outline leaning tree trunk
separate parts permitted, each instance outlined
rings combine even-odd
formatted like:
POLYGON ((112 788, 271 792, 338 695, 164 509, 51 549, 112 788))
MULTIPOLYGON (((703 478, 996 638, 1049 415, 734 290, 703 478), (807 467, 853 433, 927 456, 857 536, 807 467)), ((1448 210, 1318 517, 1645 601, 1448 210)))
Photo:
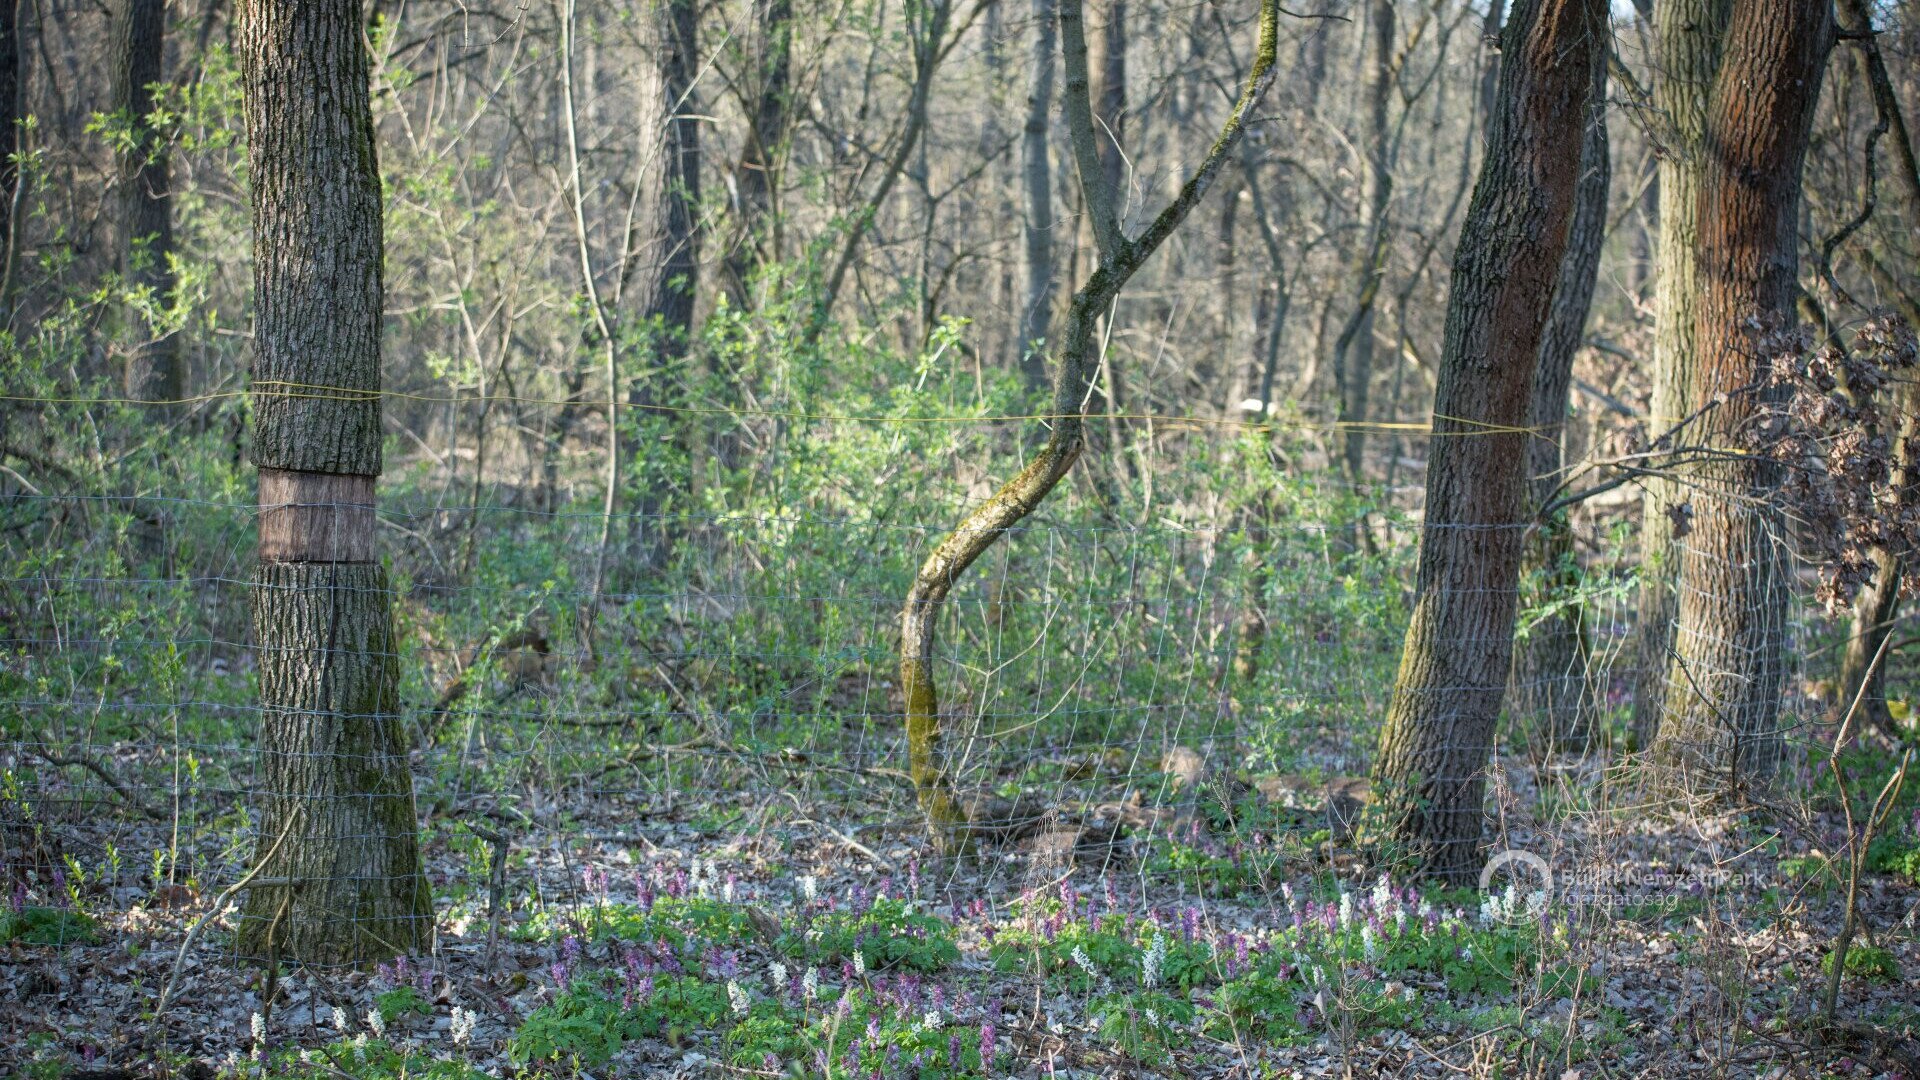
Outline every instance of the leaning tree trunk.
POLYGON ((388 579, 374 551, 375 483, 382 466, 380 349, 383 247, 380 186, 368 88, 369 69, 357 0, 248 0, 238 30, 252 186, 256 312, 253 460, 260 470, 259 564, 252 596, 262 713, 257 793, 259 862, 243 912, 238 943, 247 955, 315 963, 354 963, 424 950, 432 938, 431 896, 421 869, 406 733, 399 713, 397 652, 388 579))
POLYGON ((1212 148, 1175 197, 1136 238, 1128 239, 1119 227, 1113 192, 1107 185, 1100 166, 1090 92, 1081 0, 1061 0, 1059 14, 1065 75, 1065 105, 1077 171, 1096 242, 1099 265, 1071 299, 1053 385, 1053 419, 1048 439, 1026 466, 941 541, 918 570, 901 611, 900 671, 909 763, 920 806, 936 844, 949 851, 966 845, 970 818, 947 773, 937 683, 935 641, 940 611, 961 575, 1007 531, 1031 513, 1069 471, 1084 449, 1086 428, 1083 406, 1098 357, 1097 322, 1133 274, 1176 230, 1205 195, 1242 136, 1248 116, 1273 80, 1278 28, 1278 0, 1261 0, 1258 45, 1246 83, 1212 148))
POLYGON ((1703 460, 1687 469, 1695 512, 1681 546, 1678 617, 1655 756, 1689 789, 1722 796, 1769 772, 1777 758, 1789 580, 1783 555, 1784 523, 1772 497, 1780 467, 1751 452, 1752 426, 1765 406, 1759 389, 1795 318, 1800 175, 1831 37, 1831 0, 1736 0, 1729 19, 1724 57, 1713 91, 1706 129, 1707 158, 1697 197, 1699 297, 1693 338, 1699 360, 1688 408, 1705 411, 1687 443, 1700 445, 1703 460))
MULTIPOLYGON (((1592 733, 1592 689, 1588 684, 1591 639, 1585 609, 1576 601, 1580 578, 1568 515, 1563 511, 1541 516, 1528 536, 1522 563, 1522 606, 1549 609, 1524 629, 1516 642, 1511 705, 1523 722, 1530 725, 1536 745, 1546 751, 1584 752, 1592 733)), ((1595 63, 1586 131, 1567 243, 1539 353, 1530 416, 1535 435, 1528 443, 1529 507, 1540 516, 1559 487, 1564 457, 1572 364, 1580 346, 1595 287, 1605 235, 1611 169, 1605 111, 1606 65, 1595 63)))
MULTIPOLYGON (((165 0, 125 0, 113 14, 111 108, 130 128, 132 138, 118 154, 121 206, 118 255, 125 289, 148 295, 143 302, 163 306, 175 283, 169 258, 172 248, 167 147, 147 126, 153 107, 151 87, 163 79, 165 0)), ((178 350, 171 335, 134 305, 129 308, 130 341, 125 371, 127 396, 144 401, 178 401, 185 390, 178 350)))
POLYGON ((1036 27, 1031 60, 1032 75, 1023 138, 1025 289, 1019 344, 1021 370, 1030 389, 1046 385, 1046 345, 1052 314, 1054 281, 1052 191, 1049 133, 1056 43, 1053 0, 1032 0, 1036 27))
MULTIPOLYGON (((1698 238, 1697 205, 1703 160, 1708 101, 1722 52, 1729 0, 1660 0, 1654 13, 1657 57, 1654 94, 1664 140, 1657 177, 1661 216, 1656 251, 1654 352, 1648 436, 1658 440, 1685 418, 1698 362, 1694 338, 1698 284, 1695 255, 1698 238)), ((1639 746, 1648 747, 1658 731, 1678 604, 1677 581, 1681 554, 1675 533, 1687 513, 1688 494, 1673 477, 1652 476, 1644 483, 1632 725, 1639 746)), ((1691 432, 1676 435, 1684 443, 1691 432)))
POLYGON ((1567 238, 1579 168, 1592 65, 1604 62, 1605 0, 1520 0, 1502 34, 1502 67, 1485 157, 1456 251, 1435 400, 1415 605, 1371 783, 1385 843, 1422 873, 1456 882, 1472 877, 1480 863, 1485 770, 1509 670, 1520 558, 1527 517, 1526 451, 1535 369, 1567 238))

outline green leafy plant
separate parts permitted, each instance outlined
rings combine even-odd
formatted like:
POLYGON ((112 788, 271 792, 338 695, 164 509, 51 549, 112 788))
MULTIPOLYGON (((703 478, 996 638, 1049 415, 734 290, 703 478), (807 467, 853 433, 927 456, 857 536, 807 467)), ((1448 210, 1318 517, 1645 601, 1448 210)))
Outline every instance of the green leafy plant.
POLYGON ((39 906, 27 906, 17 912, 0 913, 0 942, 18 942, 31 945, 90 945, 98 940, 98 925, 92 917, 73 909, 39 906))
POLYGON ((923 973, 939 971, 958 961, 960 954, 950 925, 943 919, 916 911, 910 902, 899 898, 879 897, 862 912, 804 912, 776 940, 775 949, 782 954, 811 964, 834 963, 857 952, 868 969, 902 968, 923 973))

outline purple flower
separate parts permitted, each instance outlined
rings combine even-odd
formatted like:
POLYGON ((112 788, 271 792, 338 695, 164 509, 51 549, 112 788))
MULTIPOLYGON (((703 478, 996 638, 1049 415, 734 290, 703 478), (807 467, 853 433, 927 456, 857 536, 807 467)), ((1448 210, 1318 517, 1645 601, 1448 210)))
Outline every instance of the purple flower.
POLYGON ((962 1067, 962 1058, 963 1048, 962 1037, 957 1030, 950 1034, 947 1050, 947 1064, 950 1069, 957 1071, 962 1067))
POLYGON ((983 1069, 991 1068, 995 1057, 995 1024, 989 1019, 981 1024, 979 1032, 979 1049, 983 1069))

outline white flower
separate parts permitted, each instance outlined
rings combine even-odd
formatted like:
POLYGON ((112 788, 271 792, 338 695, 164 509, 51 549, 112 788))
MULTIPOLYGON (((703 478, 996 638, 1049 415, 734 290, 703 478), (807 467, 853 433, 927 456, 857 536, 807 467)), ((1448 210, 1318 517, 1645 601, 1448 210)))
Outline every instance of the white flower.
POLYGON ((727 991, 732 1010, 737 1016, 745 1017, 750 1009, 750 1002, 746 992, 739 985, 736 981, 728 980, 727 991))
POLYGON ((1073 949, 1071 955, 1072 962, 1088 974, 1090 978, 1096 976, 1097 973, 1088 955, 1082 946, 1076 945, 1073 949))
POLYGON ((852 960, 856 975, 864 977, 866 970, 866 964, 863 950, 857 948, 852 955, 852 960))
POLYGON ((1295 909, 1296 904, 1294 892, 1290 884, 1282 882, 1281 889, 1284 898, 1290 910, 1295 909))
POLYGON ((1377 957, 1377 939, 1371 924, 1363 924, 1361 931, 1364 957, 1372 963, 1377 957))
POLYGON ((1376 910, 1384 910, 1393 901, 1391 885, 1387 875, 1383 873, 1375 884, 1371 897, 1373 905, 1376 910))
POLYGON ((788 969, 784 963, 775 961, 770 964, 768 971, 769 982, 776 993, 786 986, 788 979, 788 969))
POLYGON ((937 1030, 941 1026, 942 1020, 941 1014, 936 1010, 927 1010, 922 1019, 922 1030, 931 1031, 937 1030))
POLYGON ((336 1030, 344 1034, 350 1028, 350 1021, 343 1009, 336 1005, 331 1008, 331 1020, 336 1030))
POLYGON ((809 903, 817 899, 818 891, 818 879, 812 875, 804 875, 798 880, 804 897, 809 903))
POLYGON ((803 997, 810 1002, 818 997, 818 989, 819 977, 817 969, 810 966, 802 976, 802 987, 803 997))
POLYGON ((256 1047, 264 1046, 266 1039, 266 1023, 262 1014, 257 1011, 251 1014, 250 1024, 253 1043, 256 1047))
POLYGON ((1353 904, 1352 895, 1343 891, 1340 895, 1339 908, 1339 922, 1342 928, 1350 926, 1353 920, 1353 904))
POLYGON ((1405 925, 1407 914, 1404 908, 1396 907, 1393 914, 1396 935, 1404 932, 1405 925))
POLYGON ((455 1045, 465 1045, 471 1037, 477 1020, 477 1014, 456 1005, 452 1010, 450 1030, 451 1038, 455 1045))
POLYGON ((1145 1017, 1149 1025, 1156 1028, 1161 1026, 1161 1018, 1155 1009, 1150 1007, 1144 1010, 1145 1017))
POLYGON ((736 896, 736 882, 730 878, 723 884, 723 900, 730 904, 735 902, 736 896))
POLYGON ((1167 943, 1164 935, 1157 933, 1143 956, 1142 969, 1142 984, 1149 989, 1159 985, 1162 965, 1167 953, 1167 943))
POLYGON ((366 1024, 376 1037, 384 1038, 386 1033, 386 1027, 384 1019, 377 1008, 368 1008, 365 1017, 366 1024))

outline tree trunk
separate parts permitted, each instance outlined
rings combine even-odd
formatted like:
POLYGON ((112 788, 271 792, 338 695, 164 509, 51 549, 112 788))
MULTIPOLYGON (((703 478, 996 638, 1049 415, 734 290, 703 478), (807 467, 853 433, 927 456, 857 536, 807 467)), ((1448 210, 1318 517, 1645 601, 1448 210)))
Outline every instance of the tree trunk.
MULTIPOLYGON (((1661 0, 1654 13, 1657 57, 1654 92, 1666 144, 1657 175, 1660 204, 1659 236, 1656 244, 1654 358, 1647 434, 1658 441, 1686 416, 1698 359, 1693 336, 1699 287, 1695 258, 1698 235, 1697 204, 1705 152, 1705 127, 1709 98, 1720 59, 1730 0, 1661 0)), ((1677 585, 1680 556, 1675 530, 1690 497, 1671 477, 1648 477, 1644 488, 1632 723, 1638 745, 1650 746, 1660 721, 1678 603, 1677 585)))
POLYGON ((1114 200, 1114 210, 1124 231, 1131 197, 1125 146, 1129 92, 1127 78, 1127 0, 1108 0, 1100 42, 1098 96, 1095 106, 1095 114, 1100 125, 1097 135, 1098 154, 1103 182, 1114 200))
POLYGON ((947 735, 939 710, 935 644, 939 613, 959 577, 1006 532, 1034 511, 1072 467, 1085 446, 1084 401, 1098 361, 1097 322, 1137 269, 1169 238, 1204 197, 1245 130, 1246 119, 1273 80, 1278 28, 1278 0, 1263 0, 1255 58, 1238 101, 1209 152, 1175 197, 1134 240, 1123 237, 1098 158, 1081 0, 1061 0, 1059 16, 1065 74, 1065 102, 1076 167, 1096 243, 1099 264, 1071 300, 1053 385, 1053 420, 1047 440, 1025 467, 938 543, 917 572, 901 611, 900 675, 910 771, 923 815, 937 844, 949 851, 966 845, 969 819, 946 770, 944 744, 947 735))
POLYGON ((758 84, 742 154, 734 170, 734 228, 725 263, 724 283, 732 300, 747 308, 752 306, 749 286, 755 271, 780 257, 774 203, 777 185, 777 167, 787 139, 791 114, 791 66, 792 0, 755 0, 758 53, 751 59, 757 70, 758 84))
MULTIPOLYGON (((1587 682, 1591 643, 1585 610, 1574 599, 1581 581, 1568 515, 1563 511, 1535 521, 1522 555, 1522 609, 1564 604, 1527 626, 1516 644, 1512 706, 1545 751, 1584 751, 1591 735, 1592 691, 1587 682)), ((1610 178, 1610 159, 1605 110, 1606 65, 1594 64, 1592 93, 1567 243, 1539 353, 1530 415, 1535 434, 1528 442, 1529 507, 1536 516, 1547 506, 1560 482, 1566 446, 1565 427, 1573 362, 1580 346, 1596 283, 1605 234, 1610 178)))
POLYGON ((1032 0, 1036 28, 1031 61, 1032 76, 1023 139, 1023 176, 1025 199, 1025 293, 1019 345, 1022 371, 1031 390, 1047 384, 1046 343, 1050 327, 1054 283, 1052 189, 1049 136, 1056 42, 1053 0, 1032 0))
POLYGON ((375 554, 374 489, 381 467, 382 220, 380 187, 358 0, 252 0, 243 7, 237 45, 242 63, 255 240, 254 462, 260 469, 259 561, 253 599, 262 710, 257 871, 243 911, 238 945, 249 956, 324 964, 361 962, 425 950, 432 937, 431 896, 421 871, 406 733, 398 709, 397 659, 386 574, 375 554))
MULTIPOLYGON (((1862 721, 1873 724, 1890 737, 1899 735, 1886 699, 1886 670, 1892 661, 1891 655, 1874 663, 1898 613, 1902 559, 1883 548, 1874 551, 1875 576, 1856 599, 1852 624, 1838 682, 1838 708, 1845 711, 1858 697, 1862 721)), ((1887 126, 1894 184, 1893 211, 1896 232, 1904 228, 1909 236, 1920 235, 1920 170, 1905 117, 1877 41, 1871 38, 1873 27, 1867 0, 1840 0, 1838 11, 1844 31, 1869 37, 1860 47, 1860 59, 1880 118, 1887 126)), ((1899 432, 1895 442, 1896 469, 1914 469, 1912 430, 1920 404, 1920 397, 1910 382, 1895 399, 1901 403, 1901 423, 1909 429, 1899 432)), ((1904 318, 1920 328, 1920 315, 1911 303, 1902 303, 1904 318)), ((1905 301, 1904 288, 1894 294, 1905 301)))
POLYGON ((1772 771, 1781 741, 1776 724, 1785 665, 1788 570, 1782 552, 1784 523, 1770 496, 1779 481, 1778 465, 1747 455, 1749 429, 1764 401, 1755 389, 1765 380, 1781 333, 1794 325, 1801 170, 1832 32, 1830 0, 1736 0, 1729 19, 1723 65, 1713 88, 1704 144, 1708 150, 1696 200, 1698 305, 1693 339, 1699 360, 1687 408, 1706 410, 1685 441, 1714 455, 1687 470, 1695 514, 1681 546, 1678 617, 1656 752, 1686 785, 1725 795, 1772 771))
POLYGON ((22 182, 20 172, 12 157, 21 150, 18 123, 21 118, 24 93, 21 77, 18 0, 0 0, 0 245, 0 304, 10 308, 19 237, 19 209, 21 204, 22 182))
MULTIPOLYGON (((1356 303, 1334 346, 1333 369, 1339 395, 1337 414, 1341 424, 1341 462, 1345 480, 1357 488, 1363 478, 1365 435, 1359 425, 1366 421, 1373 364, 1373 321, 1376 302, 1384 274, 1389 231, 1387 213, 1392 195, 1391 156, 1388 126, 1389 99, 1392 90, 1395 13, 1392 0, 1370 0, 1369 13, 1366 107, 1366 168, 1362 192, 1366 224, 1366 239, 1355 268, 1356 303)), ((1358 539, 1350 541, 1350 549, 1358 550, 1358 539)))
POLYGON ((1502 34, 1502 69, 1486 154, 1457 247, 1436 389, 1415 605, 1371 782, 1386 844, 1424 874, 1455 882, 1468 880, 1479 867, 1486 764, 1511 662, 1517 579, 1527 514, 1526 453, 1535 369, 1567 238, 1579 168, 1592 65, 1602 62, 1607 17, 1604 0, 1520 0, 1502 34))
MULTIPOLYGON (((125 289, 150 294, 153 305, 164 305, 175 284, 169 258, 172 248, 167 147, 148 130, 147 120, 153 109, 151 87, 163 79, 165 0, 126 0, 113 12, 111 110, 131 126, 132 143, 120 153, 118 164, 121 201, 119 259, 125 289)), ((125 372, 127 396, 143 401, 176 401, 185 395, 178 350, 169 332, 134 309, 129 312, 130 339, 125 372)))
MULTIPOLYGON (((680 369, 689 353, 693 331, 700 247, 700 108, 694 94, 697 71, 697 10, 695 0, 664 0, 651 16, 654 69, 645 97, 643 164, 640 178, 644 236, 632 251, 638 274, 636 305, 653 364, 634 379, 627 399, 636 406, 679 403, 669 389, 685 375, 680 369)), ((637 565, 654 565, 664 558, 666 533, 658 520, 662 507, 685 490, 682 466, 649 467, 647 447, 661 445, 657 439, 643 438, 624 454, 643 487, 629 545, 637 565)), ((640 408, 631 418, 645 433, 669 424, 681 430, 682 451, 692 449, 691 432, 677 420, 640 408)))

